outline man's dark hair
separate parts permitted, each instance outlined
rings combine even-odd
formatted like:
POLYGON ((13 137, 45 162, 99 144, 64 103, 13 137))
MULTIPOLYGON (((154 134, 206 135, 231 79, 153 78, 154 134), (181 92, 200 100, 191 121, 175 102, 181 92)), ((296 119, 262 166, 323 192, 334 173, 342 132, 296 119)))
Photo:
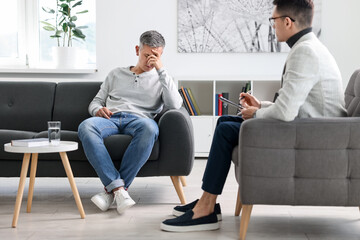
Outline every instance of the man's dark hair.
POLYGON ((163 36, 158 32, 154 30, 150 30, 143 33, 140 37, 140 48, 144 47, 143 46, 143 45, 147 45, 151 47, 165 47, 165 40, 163 36))
POLYGON ((276 7, 277 11, 279 14, 288 16, 294 19, 297 23, 299 27, 304 28, 311 27, 314 13, 314 7, 313 0, 274 0, 273 3, 276 7))

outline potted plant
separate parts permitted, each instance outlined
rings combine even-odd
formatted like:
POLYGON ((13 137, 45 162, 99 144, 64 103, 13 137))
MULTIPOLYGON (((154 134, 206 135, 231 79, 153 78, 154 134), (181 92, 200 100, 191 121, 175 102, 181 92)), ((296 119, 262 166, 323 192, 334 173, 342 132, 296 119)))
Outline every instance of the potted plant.
POLYGON ((82 4, 83 0, 56 0, 56 8, 54 9, 46 7, 42 7, 43 11, 54 16, 41 22, 44 26, 43 25, 43 29, 54 33, 50 37, 57 40, 57 47, 53 48, 53 54, 55 58, 58 68, 75 68, 78 64, 77 60, 79 55, 79 49, 72 46, 72 40, 85 41, 86 37, 81 29, 87 28, 87 26, 77 26, 76 22, 78 19, 78 14, 83 14, 88 12, 88 10, 78 11, 80 12, 75 12, 76 8, 82 4))

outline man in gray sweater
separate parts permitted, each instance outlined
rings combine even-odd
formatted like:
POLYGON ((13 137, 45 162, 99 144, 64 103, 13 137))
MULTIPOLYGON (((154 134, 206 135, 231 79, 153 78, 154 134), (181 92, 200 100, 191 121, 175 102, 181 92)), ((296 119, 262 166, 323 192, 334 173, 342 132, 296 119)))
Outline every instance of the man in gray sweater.
POLYGON ((273 0, 275 6, 272 16, 269 20, 271 25, 275 30, 278 41, 287 43, 291 49, 285 64, 285 68, 279 95, 274 102, 261 102, 248 93, 241 93, 240 98, 244 107, 241 111, 242 116, 224 116, 219 118, 215 132, 203 180, 202 188, 204 191, 201 198, 187 205, 174 207, 173 214, 180 217, 164 221, 161 225, 161 229, 168 231, 175 231, 179 232, 192 231, 211 230, 219 228, 219 220, 221 216, 220 205, 216 203, 217 196, 221 195, 231 163, 232 151, 238 143, 240 126, 244 120, 254 118, 268 118, 286 121, 291 121, 298 117, 302 118, 317 117, 339 117, 346 116, 340 71, 334 59, 328 50, 314 35, 311 28, 314 10, 313 0, 273 0))
POLYGON ((111 71, 101 86, 99 91, 89 106, 89 112, 93 117, 85 120, 79 125, 78 134, 83 146, 86 156, 104 185, 105 191, 97 194, 91 198, 92 202, 103 211, 108 210, 112 203, 116 202, 118 214, 121 214, 135 203, 128 194, 127 190, 138 172, 148 159, 159 133, 158 125, 153 119, 165 107, 171 109, 179 109, 182 104, 182 100, 172 79, 162 65, 161 57, 165 43, 163 36, 155 31, 147 31, 140 36, 140 45, 136 47, 136 54, 139 58, 136 66, 117 68, 111 71), (116 169, 102 139, 115 134, 124 134, 132 136, 132 140, 124 154, 121 164, 120 169, 116 169))

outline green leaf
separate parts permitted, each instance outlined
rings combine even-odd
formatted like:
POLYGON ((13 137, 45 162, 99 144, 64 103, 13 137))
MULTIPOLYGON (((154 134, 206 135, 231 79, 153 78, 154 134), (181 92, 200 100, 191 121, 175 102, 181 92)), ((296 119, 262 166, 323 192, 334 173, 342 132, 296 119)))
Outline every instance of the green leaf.
POLYGON ((60 36, 63 32, 62 30, 57 30, 55 34, 56 35, 60 36))
POLYGON ((46 9, 43 7, 42 6, 43 11, 44 11, 51 14, 55 13, 55 11, 53 9, 47 8, 46 9))
POLYGON ((60 2, 63 2, 67 0, 65 0, 60 0, 60 2))
POLYGON ((87 29, 89 27, 87 26, 81 26, 77 27, 77 29, 87 29))
POLYGON ((63 23, 62 28, 65 33, 68 32, 68 25, 65 21, 65 23, 63 23))
POLYGON ((61 12, 63 15, 68 16, 68 12, 66 11, 58 11, 61 12))
POLYGON ((74 27, 73 32, 79 33, 77 34, 82 34, 82 32, 79 28, 75 28, 74 27))
POLYGON ((77 16, 72 16, 70 19, 70 21, 76 21, 77 20, 77 16))
POLYGON ((89 11, 87 10, 83 10, 85 11, 78 12, 75 14, 80 14, 87 13, 89 11))
POLYGON ((49 37, 54 38, 61 38, 61 36, 59 35, 52 35, 49 37))
POLYGON ((82 1, 83 0, 79 1, 72 6, 73 8, 77 6, 82 5, 82 1))
POLYGON ((82 32, 80 29, 76 28, 74 28, 72 32, 73 32, 74 36, 79 38, 84 39, 86 37, 82 32))
POLYGON ((68 22, 68 26, 72 28, 75 28, 76 27, 75 23, 71 22, 68 22))
POLYGON ((47 31, 55 31, 55 28, 50 26, 44 26, 43 29, 47 31))
POLYGON ((64 3, 63 3, 59 6, 63 8, 69 7, 68 6, 68 4, 64 3))
POLYGON ((81 39, 85 40, 86 36, 82 34, 83 35, 80 35, 75 32, 73 32, 73 36, 81 39))
POLYGON ((61 21, 60 21, 58 25, 61 26, 64 21, 65 21, 65 17, 63 17, 61 21))
POLYGON ((55 28, 55 26, 49 23, 44 21, 39 21, 42 23, 48 26, 51 26, 55 28))

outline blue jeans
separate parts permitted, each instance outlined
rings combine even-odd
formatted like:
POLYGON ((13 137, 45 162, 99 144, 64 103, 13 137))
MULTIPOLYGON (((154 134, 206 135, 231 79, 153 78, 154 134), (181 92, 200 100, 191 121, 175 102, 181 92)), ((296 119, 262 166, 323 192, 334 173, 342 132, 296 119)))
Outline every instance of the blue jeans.
POLYGON ((229 171, 231 165, 232 153, 235 146, 238 145, 239 133, 240 128, 241 124, 244 120, 238 116, 223 116, 218 119, 209 155, 205 171, 203 176, 203 180, 202 189, 207 192, 212 194, 219 195, 221 194, 229 171))
POLYGON ((83 121, 79 126, 78 131, 79 139, 81 140, 85 154, 91 164, 108 192, 110 192, 114 189, 120 187, 128 188, 141 168, 146 162, 150 155, 155 142, 157 140, 159 133, 158 125, 154 120, 137 116, 129 113, 120 112, 116 114, 112 115, 110 119, 106 119, 101 117, 92 117, 83 121), (117 134, 123 134, 132 136, 132 140, 125 152, 119 170, 115 168, 112 160, 104 144, 104 138, 108 137, 117 134))

